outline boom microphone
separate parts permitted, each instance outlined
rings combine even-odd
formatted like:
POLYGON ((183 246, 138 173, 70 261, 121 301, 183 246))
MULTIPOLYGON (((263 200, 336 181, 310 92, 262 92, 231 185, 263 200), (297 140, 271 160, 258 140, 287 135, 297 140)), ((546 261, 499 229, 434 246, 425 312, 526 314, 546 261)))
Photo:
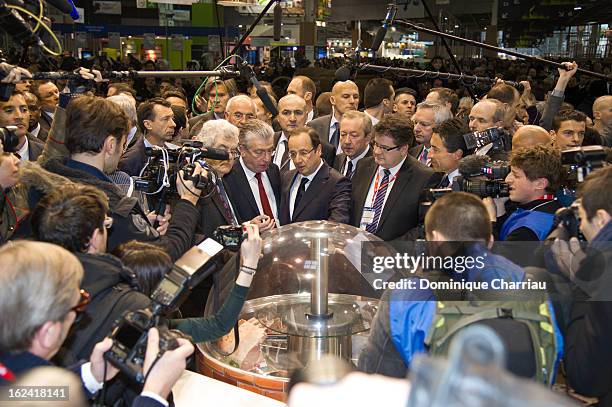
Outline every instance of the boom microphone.
POLYGON ((280 41, 281 37, 281 32, 282 12, 282 8, 280 2, 281 1, 278 1, 274 9, 273 32, 273 40, 276 41, 280 41))
POLYGON ((274 117, 278 116, 278 111, 271 100, 269 95, 265 89, 261 85, 256 77, 252 67, 250 67, 246 61, 239 67, 241 76, 245 76, 256 88, 256 93, 266 108, 272 115, 274 117))
POLYGON ((71 14, 73 10, 73 5, 72 1, 68 0, 46 0, 47 3, 53 6, 65 14, 71 14))
POLYGON ((378 30, 374 39, 372 43, 371 50, 374 53, 376 53, 380 47, 382 42, 386 36, 387 30, 392 24, 394 20, 397 13, 397 6, 394 4, 389 4, 388 7, 386 16, 384 21, 383 21, 382 25, 378 30))

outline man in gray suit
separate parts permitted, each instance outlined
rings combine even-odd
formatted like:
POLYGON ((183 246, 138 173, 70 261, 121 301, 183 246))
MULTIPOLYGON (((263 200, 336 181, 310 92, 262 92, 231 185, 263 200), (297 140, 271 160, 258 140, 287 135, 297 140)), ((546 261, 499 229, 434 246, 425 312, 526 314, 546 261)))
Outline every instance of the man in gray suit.
POLYGON ((359 103, 359 90, 357 86, 354 82, 350 81, 338 82, 333 86, 330 99, 333 109, 332 114, 320 117, 309 122, 308 126, 316 130, 322 142, 328 143, 335 147, 337 153, 341 153, 340 142, 340 132, 339 123, 340 119, 345 112, 352 110, 357 110, 359 103))
POLYGON ((342 117, 340 121, 340 143, 343 153, 337 155, 333 167, 343 175, 351 179, 357 167, 357 165, 362 158, 372 156, 372 149, 370 145, 373 126, 370 118, 365 112, 355 111, 348 111, 342 117))

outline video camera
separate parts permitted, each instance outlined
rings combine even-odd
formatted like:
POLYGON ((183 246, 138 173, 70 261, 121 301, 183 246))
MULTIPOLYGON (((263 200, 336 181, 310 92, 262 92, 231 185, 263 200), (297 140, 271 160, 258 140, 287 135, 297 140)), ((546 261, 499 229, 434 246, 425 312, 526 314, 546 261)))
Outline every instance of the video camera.
POLYGON ((459 167, 460 176, 455 177, 452 187, 452 191, 461 191, 474 194, 482 198, 487 197, 497 198, 509 196, 509 186, 504 180, 510 172, 510 167, 507 161, 491 161, 488 156, 476 155, 470 155, 460 160, 459 167))
POLYGON ((223 150, 203 147, 202 143, 197 141, 186 141, 181 148, 173 149, 158 147, 146 148, 145 152, 148 160, 139 177, 135 178, 135 189, 151 195, 164 192, 164 199, 170 199, 179 196, 176 185, 178 172, 183 169, 184 174, 183 179, 193 181, 195 188, 204 191, 210 190, 215 183, 216 177, 214 171, 201 160, 206 158, 220 160, 229 160, 229 154, 223 150), (208 176, 194 175, 195 162, 200 162, 208 171, 208 176))
POLYGON ((196 286, 218 268, 217 255, 224 247, 211 239, 206 239, 203 243, 190 249, 176 262, 151 295, 151 308, 126 313, 115 325, 110 336, 113 341, 111 349, 105 353, 104 358, 129 377, 142 385, 145 379, 143 367, 147 344, 148 332, 150 328, 157 327, 159 331, 159 357, 165 352, 178 347, 178 338, 189 338, 179 331, 171 330, 163 326, 159 326, 161 317, 169 315, 179 307, 187 297, 192 288, 196 286))
POLYGON ((606 160, 608 153, 604 147, 600 146, 585 146, 583 147, 576 147, 562 151, 561 156, 561 160, 562 164, 566 170, 564 185, 565 187, 575 191, 579 183, 583 182, 586 176, 591 172, 608 164, 606 160))
POLYGON ((511 150, 511 135, 506 130, 499 128, 493 127, 485 130, 469 133, 462 135, 469 153, 473 153, 492 143, 491 149, 486 153, 490 156, 493 153, 505 153, 511 150))
POLYGON ((16 126, 8 126, 4 127, 0 127, 0 142, 2 142, 3 150, 5 152, 16 152, 19 144, 19 136, 16 134, 17 128, 16 126))
POLYGON ((563 240, 568 240, 574 237, 581 241, 586 241, 586 239, 579 228, 581 220, 578 214, 578 208, 580 204, 580 200, 576 200, 568 207, 563 207, 558 209, 555 213, 553 228, 553 230, 558 230, 558 227, 561 226, 563 235, 558 237, 563 240))

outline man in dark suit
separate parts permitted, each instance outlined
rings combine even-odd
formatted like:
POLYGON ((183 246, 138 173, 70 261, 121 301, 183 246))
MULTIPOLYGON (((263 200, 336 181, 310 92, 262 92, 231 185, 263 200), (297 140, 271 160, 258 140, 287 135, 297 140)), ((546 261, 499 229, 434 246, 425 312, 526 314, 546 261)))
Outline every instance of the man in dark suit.
POLYGON ((302 128, 294 131, 290 134, 288 146, 291 159, 295 162, 296 169, 289 171, 282 175, 282 187, 280 219, 282 225, 309 220, 327 220, 342 223, 348 223, 350 219, 351 191, 351 182, 325 163, 321 158, 322 147, 317 132, 310 128, 302 128))
POLYGON ((306 112, 306 124, 316 117, 316 111, 314 104, 314 100, 316 93, 316 86, 313 80, 307 76, 299 75, 293 77, 287 88, 287 94, 294 94, 303 98, 306 102, 307 107, 306 112))
POLYGON ((334 164, 334 168, 347 178, 351 179, 359 162, 362 158, 372 156, 372 148, 370 147, 372 128, 372 123, 369 117, 366 113, 357 111, 348 111, 341 117, 340 124, 340 144, 344 153, 337 155, 334 164))
POLYGON ((431 166, 431 159, 428 154, 431 148, 431 138, 433 134, 433 128, 439 125, 444 121, 452 118, 451 109, 443 105, 424 101, 418 104, 416 111, 412 118, 414 125, 414 136, 418 145, 410 149, 410 154, 424 165, 431 166))
POLYGON ((45 141, 50 130, 56 108, 59 102, 59 89, 52 81, 46 80, 39 81, 35 81, 30 90, 37 96, 41 111, 39 123, 41 127, 38 134, 38 138, 45 141))
POLYGON ((406 121, 404 115, 392 114, 384 117, 374 128, 373 157, 362 159, 352 179, 353 211, 352 224, 374 234, 386 241, 400 239, 418 224, 419 197, 423 189, 434 187, 440 182, 432 170, 420 164, 412 157, 407 154, 414 137, 410 123, 406 121))
POLYGON ((136 141, 132 147, 127 150, 120 160, 118 169, 127 173, 132 176, 137 176, 139 175, 147 160, 145 149, 152 146, 165 147, 166 142, 172 141, 176 125, 173 119, 174 115, 170 103, 161 98, 153 98, 140 104, 137 111, 138 125, 142 130, 144 135, 141 139, 136 141))
POLYGON ((206 112, 194 117, 189 120, 190 132, 191 137, 197 136, 200 131, 203 124, 210 120, 223 119, 227 103, 230 98, 238 94, 238 92, 235 81, 232 79, 227 80, 219 80, 209 81, 206 85, 203 94, 207 98, 208 102, 198 95, 196 95, 197 100, 202 102, 197 106, 201 111, 206 109, 206 112))
MULTIPOLYGON (((288 142, 289 133, 294 130, 305 126, 306 122, 306 102, 300 97, 293 94, 289 94, 279 100, 278 108, 279 114, 277 118, 282 130, 275 133, 274 141, 275 149, 273 161, 280 169, 282 173, 295 169, 295 164, 289 159, 288 142)), ((335 158, 335 149, 328 142, 322 142, 322 157, 328 165, 332 166, 335 158)))
POLYGON ((227 193, 232 203, 239 223, 248 222, 259 216, 264 218, 263 226, 273 227, 278 219, 278 210, 280 206, 280 172, 277 166, 272 164, 272 155, 274 151, 274 133, 271 126, 261 120, 253 119, 244 124, 240 129, 239 138, 239 145, 240 157, 233 166, 231 171, 223 178, 227 193))
POLYGON ((330 99, 333 109, 333 114, 322 116, 309 122, 308 126, 316 130, 319 135, 322 142, 328 142, 337 149, 336 153, 343 152, 339 147, 340 132, 339 125, 339 120, 346 111, 353 110, 357 110, 359 103, 359 90, 357 86, 354 82, 350 81, 338 82, 333 86, 330 99))
POLYGON ((15 133, 19 138, 19 144, 17 145, 16 152, 21 161, 35 161, 42 152, 44 148, 44 144, 39 140, 32 136, 28 133, 29 119, 29 111, 24 94, 21 91, 14 90, 8 101, 4 102, 0 101, 0 127, 12 126, 16 127, 15 133))

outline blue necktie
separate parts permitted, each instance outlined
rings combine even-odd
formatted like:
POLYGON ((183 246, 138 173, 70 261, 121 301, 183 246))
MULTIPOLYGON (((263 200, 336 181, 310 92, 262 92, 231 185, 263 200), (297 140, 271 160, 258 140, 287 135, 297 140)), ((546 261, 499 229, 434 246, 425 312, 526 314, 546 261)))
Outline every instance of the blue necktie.
POLYGON ((339 143, 339 125, 337 121, 334 125, 334 131, 332 135, 330 140, 330 144, 332 144, 336 150, 337 150, 339 143))
POLYGON ((383 206, 385 200, 387 188, 388 188, 390 171, 388 169, 384 169, 384 175, 378 190, 377 189, 373 207, 374 213, 374 217, 372 222, 366 226, 366 231, 371 233, 375 233, 378 227, 378 223, 382 212, 383 206))

